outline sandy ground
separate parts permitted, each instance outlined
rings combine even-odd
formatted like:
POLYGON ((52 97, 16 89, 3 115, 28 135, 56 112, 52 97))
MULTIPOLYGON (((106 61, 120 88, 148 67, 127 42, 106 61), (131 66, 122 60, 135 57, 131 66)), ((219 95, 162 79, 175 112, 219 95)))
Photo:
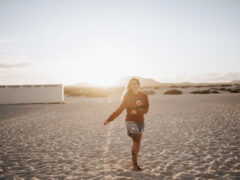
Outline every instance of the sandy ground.
POLYGON ((72 179, 149 179, 181 179, 185 180, 198 179, 240 179, 240 94, 223 93, 217 94, 195 95, 191 94, 175 95, 149 95, 150 110, 145 116, 145 130, 139 155, 139 165, 145 169, 141 172, 131 172, 131 149, 132 141, 127 135, 124 122, 125 112, 107 126, 103 126, 103 121, 120 105, 120 95, 114 95, 106 98, 66 97, 67 104, 6 105, 0 105, 0 179, 72 179))

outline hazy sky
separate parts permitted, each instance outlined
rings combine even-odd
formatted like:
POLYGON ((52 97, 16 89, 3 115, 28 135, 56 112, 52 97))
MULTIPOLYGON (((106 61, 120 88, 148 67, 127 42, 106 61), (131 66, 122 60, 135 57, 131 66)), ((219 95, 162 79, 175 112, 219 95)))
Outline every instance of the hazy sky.
POLYGON ((81 0, 72 1, 68 0, 0 0, 0 84, 25 83, 59 83, 70 84, 84 81, 99 84, 111 84, 123 76, 133 75, 156 79, 163 82, 170 81, 207 81, 214 77, 219 81, 218 74, 223 80, 240 79, 240 0, 234 0, 132 0, 81 0))

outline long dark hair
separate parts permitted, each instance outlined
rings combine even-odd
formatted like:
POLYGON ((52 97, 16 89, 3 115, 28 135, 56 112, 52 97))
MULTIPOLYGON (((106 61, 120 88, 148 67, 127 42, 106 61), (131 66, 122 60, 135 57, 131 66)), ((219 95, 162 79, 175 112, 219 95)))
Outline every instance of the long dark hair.
POLYGON ((137 78, 133 77, 129 80, 129 81, 122 94, 122 100, 125 96, 129 96, 130 94, 130 97, 133 93, 130 85, 132 81, 137 81, 140 87, 140 82, 137 78))

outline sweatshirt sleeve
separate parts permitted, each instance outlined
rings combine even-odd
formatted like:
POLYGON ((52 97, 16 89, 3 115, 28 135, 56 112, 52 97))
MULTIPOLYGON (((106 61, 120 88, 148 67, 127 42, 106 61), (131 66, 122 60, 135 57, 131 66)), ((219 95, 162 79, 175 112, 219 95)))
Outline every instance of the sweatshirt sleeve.
POLYGON ((124 97, 119 107, 109 116, 107 120, 108 122, 112 121, 121 114, 126 107, 126 97, 124 97))
POLYGON ((145 96, 145 104, 144 108, 138 109, 138 114, 142 115, 147 113, 149 109, 149 101, 147 93, 145 96))

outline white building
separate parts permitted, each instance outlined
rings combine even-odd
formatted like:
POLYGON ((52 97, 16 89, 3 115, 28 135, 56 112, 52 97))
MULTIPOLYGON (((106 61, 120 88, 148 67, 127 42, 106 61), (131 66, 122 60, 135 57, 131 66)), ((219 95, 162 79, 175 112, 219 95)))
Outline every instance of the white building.
POLYGON ((64 101, 64 88, 62 84, 49 84, 47 85, 0 85, 0 104, 12 104, 31 103, 60 103, 64 101))

